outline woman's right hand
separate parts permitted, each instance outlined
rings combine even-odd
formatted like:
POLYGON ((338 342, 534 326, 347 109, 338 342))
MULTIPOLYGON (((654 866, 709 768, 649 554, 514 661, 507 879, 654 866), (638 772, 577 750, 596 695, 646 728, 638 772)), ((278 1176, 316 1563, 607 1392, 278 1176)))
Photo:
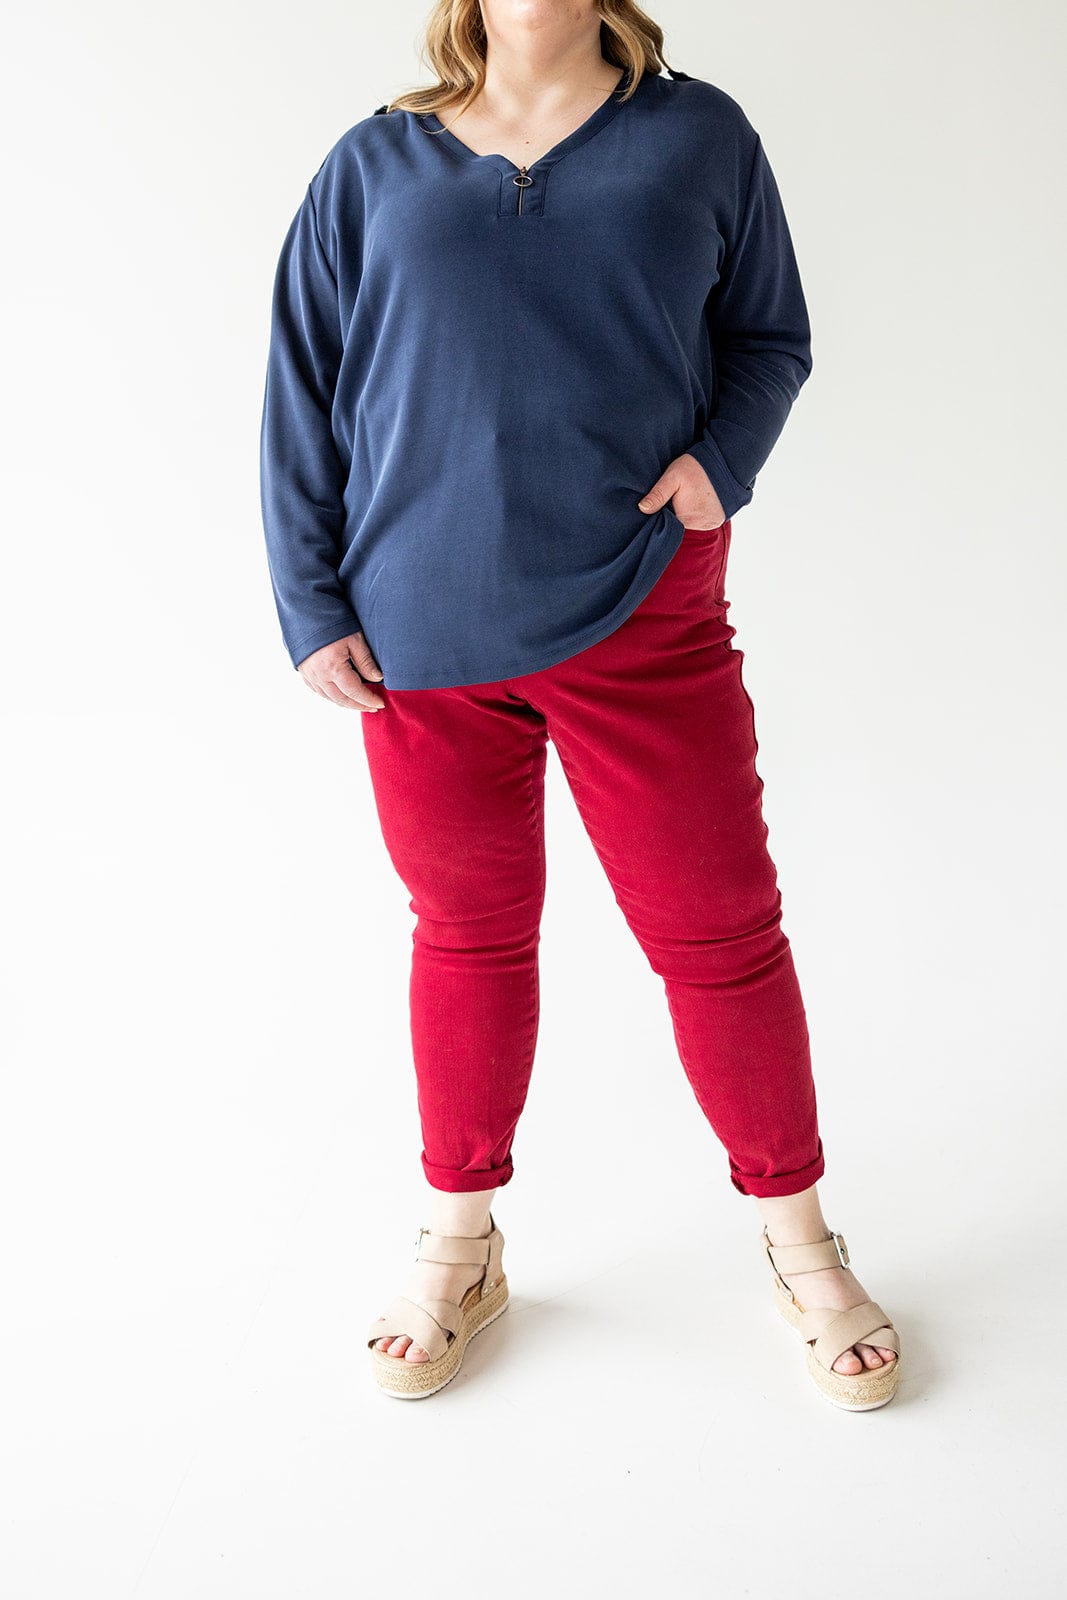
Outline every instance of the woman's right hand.
POLYGON ((371 693, 363 680, 368 679, 380 681, 383 675, 369 648, 361 631, 320 648, 298 664, 298 671, 304 682, 316 693, 340 706, 366 711, 376 711, 383 708, 385 702, 371 693))

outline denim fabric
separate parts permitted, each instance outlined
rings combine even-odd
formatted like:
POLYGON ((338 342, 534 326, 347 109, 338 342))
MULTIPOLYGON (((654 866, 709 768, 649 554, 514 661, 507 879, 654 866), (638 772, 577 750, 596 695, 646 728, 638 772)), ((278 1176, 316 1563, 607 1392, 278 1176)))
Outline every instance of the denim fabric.
POLYGON ((731 1183, 744 1195, 769 1196, 796 1193, 816 1183, 824 1169, 805 1013, 764 824, 753 705, 742 680, 743 651, 734 647, 724 583, 732 530, 729 520, 718 530, 685 529, 678 551, 646 598, 613 634, 550 668, 510 679, 456 687, 396 691, 376 685, 386 707, 360 717, 383 839, 415 913, 410 990, 411 1024, 426 1179, 439 1190, 472 1191, 503 1185, 513 1176, 512 1143, 530 1082, 539 1018, 538 946, 546 877, 543 793, 547 740, 552 740, 586 829, 629 926, 664 985, 680 1060, 702 1112, 727 1153, 731 1183))

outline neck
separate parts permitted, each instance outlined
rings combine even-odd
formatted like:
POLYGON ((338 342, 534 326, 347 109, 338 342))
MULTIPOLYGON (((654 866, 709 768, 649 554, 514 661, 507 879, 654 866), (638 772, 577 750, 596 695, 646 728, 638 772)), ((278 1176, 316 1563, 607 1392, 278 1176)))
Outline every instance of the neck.
POLYGON ((485 83, 477 99, 484 113, 506 124, 520 125, 551 120, 554 115, 565 113, 576 101, 606 97, 622 76, 622 69, 604 59, 599 49, 599 23, 591 38, 584 30, 580 37, 550 38, 547 29, 525 35, 489 33, 485 83))

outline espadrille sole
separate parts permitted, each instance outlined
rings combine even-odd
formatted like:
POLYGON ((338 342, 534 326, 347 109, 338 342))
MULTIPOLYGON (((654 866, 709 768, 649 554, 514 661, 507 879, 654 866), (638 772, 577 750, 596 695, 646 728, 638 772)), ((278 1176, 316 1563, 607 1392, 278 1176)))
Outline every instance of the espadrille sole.
POLYGON ((510 1300, 506 1275, 484 1299, 480 1298, 481 1284, 475 1284, 460 1303, 464 1311, 463 1327, 450 1339, 447 1350, 434 1361, 414 1362, 403 1356, 394 1356, 370 1347, 372 1369, 379 1388, 385 1393, 398 1398, 417 1399, 438 1392, 456 1376, 461 1367, 465 1351, 472 1339, 505 1311, 510 1300))
MULTIPOLYGON (((856 1375, 841 1374, 825 1368, 816 1358, 811 1343, 806 1343, 808 1371, 819 1390, 834 1406, 851 1411, 866 1411, 879 1408, 891 1400, 898 1386, 900 1357, 878 1369, 867 1369, 856 1375)), ((789 1325, 799 1331, 802 1309, 776 1279, 773 1286, 774 1299, 779 1312, 789 1325)))

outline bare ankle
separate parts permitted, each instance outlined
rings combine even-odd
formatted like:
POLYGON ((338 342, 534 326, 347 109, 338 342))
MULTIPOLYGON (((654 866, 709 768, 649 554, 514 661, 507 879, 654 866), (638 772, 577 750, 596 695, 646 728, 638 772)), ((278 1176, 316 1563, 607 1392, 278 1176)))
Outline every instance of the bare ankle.
POLYGON ((432 1233, 465 1237, 488 1237, 491 1231, 490 1217, 492 1203, 497 1193, 496 1189, 471 1192, 453 1192, 431 1189, 429 1207, 429 1228, 432 1233))
POLYGON ((816 1185, 794 1195, 756 1198, 756 1203, 772 1245, 786 1245, 814 1242, 828 1239, 832 1235, 823 1216, 816 1185))

